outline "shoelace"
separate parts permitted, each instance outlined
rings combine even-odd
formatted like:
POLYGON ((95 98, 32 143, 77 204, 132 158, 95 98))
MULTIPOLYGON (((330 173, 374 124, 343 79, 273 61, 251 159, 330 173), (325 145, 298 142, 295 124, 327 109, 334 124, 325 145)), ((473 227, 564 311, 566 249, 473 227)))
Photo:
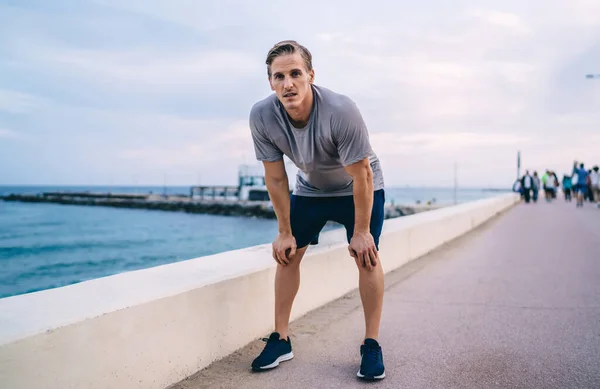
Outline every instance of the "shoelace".
POLYGON ((365 351, 365 354, 366 356, 370 361, 377 362, 379 361, 380 353, 379 349, 372 347, 367 347, 365 351))
POLYGON ((267 343, 265 348, 264 350, 265 352, 272 349, 276 346, 277 342, 278 341, 272 340, 274 341, 270 341, 270 338, 262 338, 261 340, 267 343))

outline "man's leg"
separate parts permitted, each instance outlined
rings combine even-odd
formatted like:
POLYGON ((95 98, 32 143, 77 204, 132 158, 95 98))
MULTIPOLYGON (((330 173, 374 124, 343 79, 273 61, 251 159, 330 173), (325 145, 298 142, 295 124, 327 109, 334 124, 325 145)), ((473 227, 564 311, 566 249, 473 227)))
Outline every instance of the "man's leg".
POLYGON ((379 257, 379 240, 382 230, 385 217, 385 194, 384 190, 379 190, 374 193, 370 225, 370 231, 376 245, 378 253, 379 261, 378 265, 370 271, 364 268, 356 261, 359 271, 359 287, 365 320, 365 338, 361 350, 361 363, 357 376, 364 379, 381 379, 385 377, 385 369, 383 359, 383 353, 378 341, 384 293, 384 275, 381 257, 379 257))
POLYGON ((369 338, 378 340, 379 330, 381 317, 384 292, 384 274, 381 263, 371 271, 364 268, 357 261, 357 265, 359 270, 359 287, 365 320, 365 339, 369 338))
MULTIPOLYGON (((380 257, 379 257, 379 264, 370 271, 362 267, 358 260, 355 261, 359 271, 359 289, 364 312, 365 326, 365 339, 370 338, 377 340, 379 331, 383 300, 384 290, 384 275, 380 257)), ((348 196, 345 198, 339 198, 336 204, 329 208, 331 221, 332 220, 344 225, 346 229, 348 243, 350 241, 354 232, 355 215, 354 208, 353 196, 348 196)), ((379 238, 382 230, 385 215, 385 194, 384 190, 379 190, 374 193, 370 224, 370 231, 378 247, 379 238)))
POLYGON ((308 247, 311 242, 318 243, 317 237, 327 221, 323 216, 323 209, 324 203, 321 199, 292 195, 290 205, 290 217, 292 232, 296 240, 297 248, 296 253, 287 266, 277 265, 275 284, 275 331, 279 333, 282 339, 287 339, 288 333, 289 319, 294 300, 299 288, 300 282, 300 263, 308 247))
POLYGON ((290 217, 292 233, 296 241, 297 249, 295 254, 287 265, 277 265, 274 289, 275 297, 275 330, 270 336, 262 352, 252 363, 252 370, 259 371, 275 368, 282 362, 293 358, 292 347, 288 329, 290 315, 294 300, 300 286, 300 263, 310 243, 315 242, 318 235, 327 221, 322 218, 321 202, 317 199, 292 195, 290 203, 290 217))
POLYGON ((285 266, 278 264, 277 267, 275 281, 275 331, 279 333, 281 339, 287 339, 288 333, 289 320, 294 299, 298 291, 300 283, 300 263, 308 247, 306 246, 297 250, 295 255, 290 259, 290 263, 285 266))
POLYGON ((291 341, 288 336, 288 322, 293 302, 299 287, 300 277, 299 265, 308 245, 300 249, 297 249, 296 254, 290 260, 289 264, 285 266, 278 264, 277 266, 275 284, 275 331, 271 333, 268 339, 265 339, 267 343, 262 351, 253 361, 251 365, 253 371, 262 371, 275 368, 282 362, 290 360, 294 357, 292 349, 291 341))
MULTIPOLYGON (((357 377, 371 380, 385 378, 385 370, 382 349, 378 342, 379 331, 382 309, 384 290, 384 274, 380 257, 378 265, 370 271, 366 269, 355 259, 356 264, 359 270, 359 287, 365 322, 365 338, 360 347, 361 362, 357 377)), ((346 229, 348 243, 350 242, 354 233, 355 215, 353 196, 344 196, 332 201, 332 205, 328 209, 330 219, 344 225, 346 229)), ((370 232, 378 249, 379 238, 381 234, 385 215, 385 194, 383 189, 374 192, 370 224, 370 232)))
POLYGON ((275 284, 275 331, 279 333, 282 339, 287 339, 288 333, 289 319, 294 300, 299 288, 300 282, 300 263, 308 247, 311 242, 318 243, 317 237, 327 221, 323 216, 323 209, 324 203, 321 199, 301 196, 292 195, 290 205, 290 219, 292 231, 298 248, 295 255, 287 266, 277 265, 275 284))

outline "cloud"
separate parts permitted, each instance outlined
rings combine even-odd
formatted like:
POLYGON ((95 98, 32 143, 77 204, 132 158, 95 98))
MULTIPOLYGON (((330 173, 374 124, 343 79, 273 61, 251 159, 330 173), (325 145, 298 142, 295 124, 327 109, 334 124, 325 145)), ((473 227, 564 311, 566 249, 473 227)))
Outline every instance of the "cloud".
POLYGON ((499 11, 491 9, 478 9, 470 12, 470 15, 491 24, 505 28, 519 34, 525 35, 532 34, 532 31, 519 16, 513 13, 499 11))
POLYGON ((8 129, 0 128, 0 138, 9 139, 17 139, 19 138, 19 134, 18 134, 14 131, 8 129))
POLYGON ((213 80, 216 73, 233 73, 238 77, 243 77, 259 71, 258 62, 256 58, 241 52, 225 51, 213 51, 200 53, 180 52, 171 52, 166 57, 159 51, 155 52, 147 51, 142 52, 85 50, 74 50, 76 51, 56 52, 49 59, 59 65, 78 71, 85 72, 87 77, 98 77, 131 83, 138 83, 171 88, 185 86, 189 87, 213 80))
MULTIPOLYGON (((252 141, 247 121, 228 123, 224 122, 212 124, 210 129, 211 135, 207 136, 206 131, 199 131, 196 136, 188 140, 176 143, 169 147, 157 147, 153 146, 127 149, 117 152, 119 158, 140 164, 151 164, 159 168, 193 167, 225 161, 235 160, 240 161, 248 157, 254 157, 251 153, 252 141)), ((174 132, 178 130, 175 120, 169 129, 174 132)), ((197 129, 202 130, 202 125, 198 123, 197 129)))
POLYGON ((11 114, 25 114, 33 112, 39 106, 47 102, 47 100, 40 97, 29 94, 11 90, 6 90, 0 89, 0 112, 5 112, 11 114))
POLYGON ((597 148, 595 135, 600 118, 600 84, 583 78, 600 63, 600 2, 591 0, 551 3, 535 0, 527 4, 516 0, 477 3, 470 0, 457 0, 451 4, 428 1, 416 3, 342 1, 320 2, 308 0, 294 12, 294 20, 303 20, 302 28, 282 17, 279 5, 270 0, 260 6, 235 0, 216 2, 137 0, 130 1, 100 0, 89 2, 53 2, 42 6, 0 5, 0 21, 6 34, 0 35, 0 72, 3 76, 0 94, 0 128, 10 129, 10 135, 27 136, 32 142, 0 142, 0 157, 19 163, 20 172, 0 169, 0 183, 25 177, 33 183, 40 180, 102 184, 117 177, 125 184, 134 174, 147 183, 162 183, 162 176, 180 174, 182 185, 201 174, 204 182, 234 181, 237 164, 255 161, 246 118, 252 104, 270 93, 265 74, 264 56, 273 43, 282 39, 296 39, 312 50, 317 84, 350 96, 358 105, 369 128, 374 148, 386 163, 386 183, 443 182, 448 174, 444 166, 460 161, 464 179, 474 185, 504 185, 513 180, 516 149, 521 149, 528 166, 568 165, 573 158, 598 158, 586 148, 597 148))
POLYGON ((453 132, 449 133, 415 133, 403 135, 396 133, 377 133, 371 136, 371 142, 373 147, 378 155, 397 155, 401 154, 410 155, 428 153, 434 153, 461 150, 468 153, 469 149, 479 148, 501 147, 508 145, 522 145, 532 140, 529 137, 503 133, 493 134, 461 132, 453 132))

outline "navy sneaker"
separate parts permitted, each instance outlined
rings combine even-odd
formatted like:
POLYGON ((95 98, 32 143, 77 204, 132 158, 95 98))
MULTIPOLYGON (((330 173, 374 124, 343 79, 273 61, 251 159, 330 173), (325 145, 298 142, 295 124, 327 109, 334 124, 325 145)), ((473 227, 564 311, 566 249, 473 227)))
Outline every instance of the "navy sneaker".
POLYGON ((363 379, 372 380, 383 379, 385 376, 385 369, 384 367, 382 349, 376 340, 370 338, 366 338, 364 344, 360 346, 361 362, 360 368, 357 374, 358 377, 363 379))
POLYGON ((280 362, 286 361, 292 359, 293 357, 291 342, 289 336, 287 340, 280 339, 280 334, 274 331, 269 338, 264 338, 261 340, 266 341, 266 345, 261 353, 252 363, 252 370, 257 371, 261 371, 274 368, 278 366, 280 362))

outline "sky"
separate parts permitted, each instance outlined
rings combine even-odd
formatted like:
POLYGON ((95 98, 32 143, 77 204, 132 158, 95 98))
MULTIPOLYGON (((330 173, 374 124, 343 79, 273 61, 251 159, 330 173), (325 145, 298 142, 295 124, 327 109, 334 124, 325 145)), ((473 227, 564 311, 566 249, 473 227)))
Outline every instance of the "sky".
POLYGON ((600 2, 596 0, 543 0, 365 1, 346 0, 287 2, 276 1, 112 0, 84 1, 0 0, 0 185, 235 185, 239 164, 257 165, 247 120, 252 105, 270 94, 264 61, 268 51, 278 40, 295 39, 312 51, 316 84, 349 96, 356 102, 370 131, 371 145, 381 161, 387 186, 452 186, 455 180, 462 187, 510 187, 517 174, 517 150, 521 151, 522 170, 554 169, 559 175, 568 172, 574 160, 600 165, 600 79, 586 79, 585 74, 600 74, 600 2))

